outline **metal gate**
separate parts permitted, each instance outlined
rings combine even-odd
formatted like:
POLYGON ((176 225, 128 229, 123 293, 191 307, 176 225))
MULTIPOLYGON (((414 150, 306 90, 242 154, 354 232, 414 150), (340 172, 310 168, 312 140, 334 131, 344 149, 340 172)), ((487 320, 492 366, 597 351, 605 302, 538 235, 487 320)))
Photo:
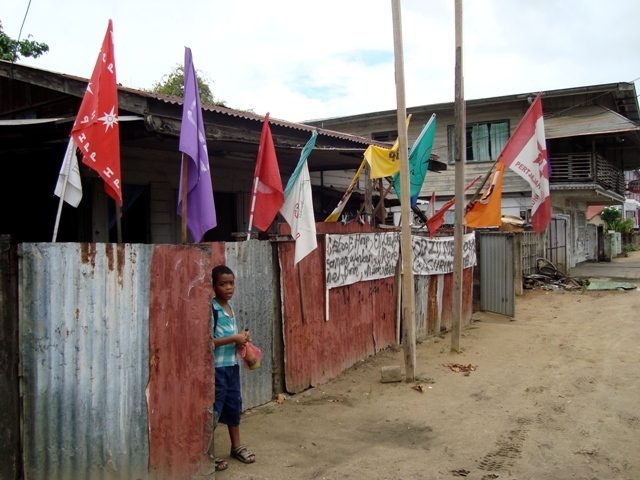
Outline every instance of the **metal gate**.
POLYGON ((514 234, 507 232, 477 232, 480 249, 479 261, 480 267, 480 308, 484 311, 488 311, 512 317, 515 315, 514 261, 514 234))
POLYGON ((550 223, 547 228, 546 247, 546 253, 547 259, 555 265, 559 271, 565 274, 567 273, 568 261, 567 254, 568 232, 569 217, 565 215, 554 215, 550 223))

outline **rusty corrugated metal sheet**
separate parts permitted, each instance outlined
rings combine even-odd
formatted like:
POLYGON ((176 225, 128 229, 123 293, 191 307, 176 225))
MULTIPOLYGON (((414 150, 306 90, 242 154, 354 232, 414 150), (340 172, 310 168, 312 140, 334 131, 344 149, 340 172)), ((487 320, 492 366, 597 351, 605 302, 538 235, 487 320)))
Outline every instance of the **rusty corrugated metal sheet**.
POLYGON ((210 314, 212 253, 210 244, 185 246, 159 245, 154 247, 151 268, 149 326, 150 369, 147 391, 149 415, 149 467, 152 474, 161 478, 188 478, 211 467, 205 455, 212 437, 212 406, 214 399, 213 362, 210 346, 210 314))
MULTIPOLYGON (((416 302, 416 338, 419 340, 439 334, 441 330, 450 330, 453 322, 452 304, 453 292, 453 274, 419 275, 414 276, 416 302)), ((463 272, 461 327, 471 324, 473 293, 472 286, 473 268, 466 268, 463 272)))
MULTIPOLYGON (((329 290, 329 321, 325 321, 325 289, 324 266, 325 246, 324 237, 319 237, 317 248, 299 263, 300 273, 293 264, 294 242, 280 242, 278 248, 280 265, 285 353, 286 389, 290 392, 299 392, 309 387, 323 383, 335 377, 357 362, 395 343, 395 320, 396 296, 393 277, 354 284, 329 290)), ((318 233, 350 233, 373 231, 369 225, 350 224, 345 226, 334 223, 317 223, 318 233)), ((280 224, 281 233, 288 233, 288 225, 280 224)))
POLYGON ((226 264, 234 271, 236 278, 236 289, 232 301, 239 328, 249 328, 254 343, 262 352, 261 366, 255 370, 241 369, 241 387, 244 410, 269 402, 273 397, 273 382, 272 378, 273 364, 272 354, 274 317, 279 310, 275 303, 279 301, 277 297, 277 277, 274 271, 274 248, 270 241, 251 240, 226 244, 226 264))
POLYGON ((152 246, 146 245, 40 243, 21 245, 20 274, 20 329, 22 373, 24 474, 27 479, 145 479, 148 472, 148 443, 147 412, 144 391, 148 376, 148 320, 149 266, 152 246))

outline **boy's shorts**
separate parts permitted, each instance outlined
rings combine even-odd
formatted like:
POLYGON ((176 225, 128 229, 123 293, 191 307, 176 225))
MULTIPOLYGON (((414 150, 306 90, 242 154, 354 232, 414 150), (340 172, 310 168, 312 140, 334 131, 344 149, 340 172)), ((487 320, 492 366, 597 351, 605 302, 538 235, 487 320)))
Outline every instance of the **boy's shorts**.
POLYGON ((242 403, 240 387, 240 374, 239 365, 227 367, 215 367, 215 392, 214 415, 214 430, 217 426, 218 422, 223 423, 229 426, 239 426, 242 409, 242 403))

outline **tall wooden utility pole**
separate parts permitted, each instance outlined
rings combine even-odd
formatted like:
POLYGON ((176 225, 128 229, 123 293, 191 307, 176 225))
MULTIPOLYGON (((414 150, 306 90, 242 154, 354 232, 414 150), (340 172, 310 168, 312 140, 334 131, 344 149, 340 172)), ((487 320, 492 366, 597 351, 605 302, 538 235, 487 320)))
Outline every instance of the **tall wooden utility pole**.
POLYGON ((397 117, 401 188, 401 234, 402 282, 402 307, 403 343, 405 359, 406 377, 407 383, 415 379, 416 354, 414 280, 412 267, 413 259, 411 239, 411 226, 410 187, 408 157, 408 150, 404 80, 404 67, 402 37, 400 0, 392 0, 396 88, 397 106, 397 117))
POLYGON ((454 235, 454 259, 452 311, 453 316, 451 342, 451 350, 460 353, 460 342, 462 307, 463 259, 463 225, 465 204, 464 199, 464 170, 466 159, 466 116, 464 100, 463 51, 462 0, 455 0, 455 108, 454 112, 455 120, 455 149, 454 153, 455 165, 455 212, 454 235))

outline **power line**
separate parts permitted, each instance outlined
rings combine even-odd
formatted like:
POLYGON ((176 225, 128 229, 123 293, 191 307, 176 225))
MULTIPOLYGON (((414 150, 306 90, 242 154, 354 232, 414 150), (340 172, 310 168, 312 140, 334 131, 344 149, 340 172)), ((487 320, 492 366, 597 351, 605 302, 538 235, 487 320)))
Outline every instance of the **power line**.
POLYGON ((26 21, 27 16, 30 8, 31 0, 29 0, 27 7, 19 32, 15 47, 12 62, 13 64, 16 57, 18 48, 19 48, 19 44, 21 36, 22 30, 26 21))

